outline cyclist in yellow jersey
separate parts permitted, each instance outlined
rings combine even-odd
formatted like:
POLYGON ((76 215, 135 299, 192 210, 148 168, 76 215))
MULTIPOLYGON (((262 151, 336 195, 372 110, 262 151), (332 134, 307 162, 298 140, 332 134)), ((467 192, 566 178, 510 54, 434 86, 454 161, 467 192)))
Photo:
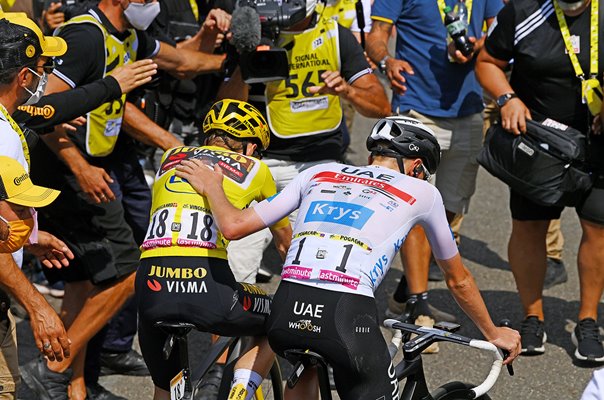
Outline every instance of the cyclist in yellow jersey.
MULTIPOLYGON (((139 307, 139 334, 141 349, 155 385, 155 399, 170 399, 170 381, 180 370, 178 351, 174 351, 166 362, 161 357, 161 350, 167 335, 153 326, 156 321, 185 321, 195 324, 198 329, 220 335, 233 336, 247 335, 256 337, 253 348, 242 356, 235 366, 232 394, 236 393, 236 398, 249 399, 270 369, 274 356, 265 338, 265 321, 270 311, 271 299, 263 290, 253 285, 237 283, 228 265, 226 247, 228 243, 213 217, 208 200, 196 192, 187 181, 175 176, 175 168, 183 160, 198 159, 210 166, 218 165, 225 175, 224 189, 232 203, 242 210, 255 200, 260 201, 276 194, 276 186, 267 166, 257 158, 269 143, 268 124, 257 109, 247 103, 235 100, 224 100, 213 104, 204 121, 205 145, 200 147, 180 147, 169 150, 163 156, 153 189, 153 201, 149 226, 142 248, 141 262, 136 277, 136 291, 139 307)), ((284 257, 291 239, 291 229, 288 219, 284 218, 271 227, 278 249, 284 257)))

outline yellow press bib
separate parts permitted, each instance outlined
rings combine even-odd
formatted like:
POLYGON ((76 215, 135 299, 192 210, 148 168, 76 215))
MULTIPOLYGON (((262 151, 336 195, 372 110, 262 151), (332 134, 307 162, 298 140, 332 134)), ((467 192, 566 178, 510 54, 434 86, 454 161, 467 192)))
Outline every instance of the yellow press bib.
POLYGON ((288 138, 313 135, 335 130, 341 124, 342 112, 339 96, 320 94, 311 94, 308 90, 311 86, 322 85, 321 74, 326 71, 340 71, 338 24, 333 19, 321 19, 314 28, 301 32, 284 32, 280 34, 278 46, 287 50, 289 62, 290 74, 287 80, 276 81, 267 83, 266 88, 268 122, 273 133, 277 136, 283 138, 288 138))
MULTIPOLYGON (((220 147, 210 146, 202 147, 179 147, 168 150, 163 156, 153 187, 152 204, 149 227, 142 245, 142 258, 162 256, 190 256, 213 257, 227 259, 226 247, 228 243, 221 234, 213 217, 208 200, 196 192, 187 181, 177 177, 174 168, 186 159, 198 159, 209 165, 219 165, 224 173, 223 187, 227 197, 234 206, 240 209, 247 207, 253 200, 260 201, 276 194, 276 186, 267 166, 258 160, 220 147)), ((287 217, 273 226, 279 228, 287 225, 289 221, 287 217)))
POLYGON ((328 2, 326 5, 322 2, 318 2, 316 10, 317 14, 321 15, 322 18, 330 18, 336 21, 344 27, 350 29, 356 18, 356 4, 357 0, 339 0, 334 3, 328 2))
MULTIPOLYGON (((99 157, 108 155, 113 151, 121 128, 126 94, 111 102, 105 103, 87 114, 86 137, 86 150, 89 155, 99 157)), ((135 30, 129 30, 130 34, 123 42, 111 34, 93 15, 85 14, 71 19, 62 27, 72 24, 81 23, 89 23, 98 27, 102 32, 105 42, 105 76, 117 67, 136 61, 136 49, 138 45, 138 39, 135 30)))

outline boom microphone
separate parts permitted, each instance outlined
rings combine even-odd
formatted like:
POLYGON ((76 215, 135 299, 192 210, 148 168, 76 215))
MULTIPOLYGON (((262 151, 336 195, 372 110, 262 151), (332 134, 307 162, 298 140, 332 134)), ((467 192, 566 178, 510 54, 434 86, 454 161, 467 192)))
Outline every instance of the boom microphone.
POLYGON ((254 8, 247 6, 239 6, 232 12, 231 27, 232 37, 231 42, 240 54, 254 51, 260 43, 261 39, 261 26, 260 17, 254 8))

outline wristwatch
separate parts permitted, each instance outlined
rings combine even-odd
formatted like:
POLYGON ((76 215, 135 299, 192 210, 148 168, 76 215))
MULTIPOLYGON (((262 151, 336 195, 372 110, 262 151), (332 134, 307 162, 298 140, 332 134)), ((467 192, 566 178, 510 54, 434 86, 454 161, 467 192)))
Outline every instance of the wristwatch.
POLYGON ((499 108, 503 107, 510 99, 519 97, 514 93, 506 93, 500 96, 496 99, 496 103, 499 108))
POLYGON ((379 62, 378 66, 378 70, 379 69, 381 73, 386 74, 386 62, 390 57, 391 56, 387 55, 379 62))

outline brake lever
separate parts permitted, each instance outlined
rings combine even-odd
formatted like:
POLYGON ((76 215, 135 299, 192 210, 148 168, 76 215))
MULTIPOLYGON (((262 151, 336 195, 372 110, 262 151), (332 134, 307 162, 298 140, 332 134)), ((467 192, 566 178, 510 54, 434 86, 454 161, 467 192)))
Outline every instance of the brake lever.
MULTIPOLYGON (((511 328, 511 322, 509 319, 505 318, 499 322, 499 326, 511 328)), ((512 365, 511 363, 506 365, 507 369, 508 372, 510 376, 514 376, 514 370, 512 365)), ((510 352, 502 349, 502 353, 504 358, 504 361, 510 354, 510 352)))

